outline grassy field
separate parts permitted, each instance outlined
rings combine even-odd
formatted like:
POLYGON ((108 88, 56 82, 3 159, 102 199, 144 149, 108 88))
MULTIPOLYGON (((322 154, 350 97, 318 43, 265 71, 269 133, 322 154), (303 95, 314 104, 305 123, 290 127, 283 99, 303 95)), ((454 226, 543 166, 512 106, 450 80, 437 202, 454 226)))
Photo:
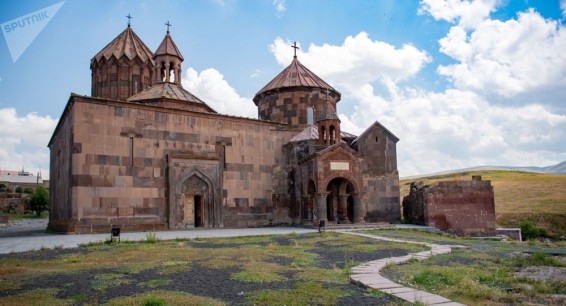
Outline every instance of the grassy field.
POLYGON ((559 237, 566 235, 566 175, 555 175, 524 172, 495 170, 486 170, 460 173, 415 179, 401 179, 401 197, 406 196, 409 192, 410 183, 416 181, 422 181, 429 185, 439 181, 454 180, 470 180, 472 175, 481 175, 483 180, 491 180, 494 187, 496 218, 498 226, 511 227, 517 227, 519 222, 525 220, 533 222, 536 226, 544 228, 552 235, 559 237))
POLYGON ((458 238, 421 231, 399 230, 390 229, 384 230, 367 231, 367 233, 407 240, 424 241, 440 244, 456 244, 466 246, 462 249, 453 249, 452 253, 434 256, 424 261, 412 261, 403 265, 389 265, 381 272, 387 277, 396 282, 443 296, 467 305, 564 305, 566 290, 566 279, 564 275, 566 264, 566 256, 554 256, 541 252, 543 248, 553 248, 562 249, 566 246, 563 242, 549 243, 529 242, 531 243, 489 241, 467 238, 458 238), (549 277, 553 269, 561 278, 549 277), (541 275, 546 275, 546 279, 536 279, 541 275), (522 253, 530 249, 530 253, 522 253))
POLYGON ((350 268, 365 261, 423 251, 426 247, 400 243, 376 242, 372 239, 329 232, 300 235, 240 237, 235 238, 158 241, 149 235, 145 242, 99 243, 73 249, 60 248, 0 256, 0 305, 90 305, 94 304, 125 305, 306 305, 355 305, 380 304, 403 305, 400 301, 381 293, 356 286, 349 281, 350 268))

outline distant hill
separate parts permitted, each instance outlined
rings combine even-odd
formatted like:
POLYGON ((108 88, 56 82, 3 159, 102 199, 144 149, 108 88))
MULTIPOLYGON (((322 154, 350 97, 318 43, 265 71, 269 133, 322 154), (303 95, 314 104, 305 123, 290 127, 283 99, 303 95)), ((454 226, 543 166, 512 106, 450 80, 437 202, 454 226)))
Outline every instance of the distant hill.
POLYGON ((475 171, 496 170, 521 171, 547 174, 566 175, 566 161, 551 166, 543 167, 537 167, 533 166, 527 167, 521 167, 499 166, 480 166, 453 170, 449 170, 438 172, 431 174, 403 177, 400 179, 413 179, 423 177, 435 176, 442 175, 458 173, 475 171))

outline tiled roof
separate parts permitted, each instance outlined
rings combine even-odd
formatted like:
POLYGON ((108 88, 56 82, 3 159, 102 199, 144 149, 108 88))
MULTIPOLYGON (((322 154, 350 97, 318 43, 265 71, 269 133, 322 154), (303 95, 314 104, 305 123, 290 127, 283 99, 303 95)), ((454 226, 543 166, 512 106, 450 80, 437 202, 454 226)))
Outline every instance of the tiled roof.
POLYGON ((180 85, 175 83, 165 82, 161 82, 127 99, 127 101, 132 102, 138 102, 146 100, 165 99, 170 99, 203 104, 206 105, 206 103, 197 97, 186 90, 180 85))
POLYGON ((92 62, 97 61, 101 61, 103 58, 109 61, 112 56, 119 60, 122 56, 126 56, 130 61, 137 57, 143 62, 151 62, 153 65, 153 54, 151 51, 135 33, 129 25, 128 27, 104 48, 93 57, 92 62))
POLYGON ((337 116, 336 112, 333 107, 329 101, 326 101, 323 107, 323 109, 319 116, 317 120, 317 122, 327 120, 336 120, 340 121, 338 116, 337 116))
POLYGON ((182 62, 184 59, 173 40, 172 39, 169 32, 168 31, 165 37, 156 51, 154 57, 160 55, 171 55, 179 57, 182 62))
MULTIPOLYGON (((307 127, 302 131, 293 137, 290 141, 291 142, 295 142, 309 140, 318 140, 319 136, 318 131, 318 129, 316 125, 310 125, 307 127)), ((341 130, 340 135, 342 139, 352 139, 357 137, 358 136, 342 131, 341 130)))
POLYGON ((339 101, 340 93, 299 62, 296 56, 288 67, 287 67, 257 93, 253 99, 256 104, 258 103, 261 95, 272 90, 295 87, 311 87, 323 89, 327 89, 334 92, 334 94, 338 96, 337 101, 339 101))

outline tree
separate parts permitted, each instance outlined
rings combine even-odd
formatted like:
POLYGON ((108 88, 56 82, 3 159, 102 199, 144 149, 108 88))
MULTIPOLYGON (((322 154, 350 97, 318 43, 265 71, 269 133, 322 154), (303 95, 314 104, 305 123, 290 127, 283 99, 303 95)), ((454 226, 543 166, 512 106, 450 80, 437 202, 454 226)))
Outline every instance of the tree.
POLYGON ((40 216, 42 212, 48 210, 49 206, 49 193, 47 189, 43 186, 38 186, 31 196, 30 201, 30 205, 31 209, 35 212, 37 216, 40 216))
POLYGON ((15 189, 15 192, 18 193, 22 193, 23 192, 23 188, 21 186, 17 186, 15 189))
POLYGON ((33 188, 29 187, 27 187, 24 189, 24 193, 32 195, 30 194, 33 194, 34 191, 33 188))

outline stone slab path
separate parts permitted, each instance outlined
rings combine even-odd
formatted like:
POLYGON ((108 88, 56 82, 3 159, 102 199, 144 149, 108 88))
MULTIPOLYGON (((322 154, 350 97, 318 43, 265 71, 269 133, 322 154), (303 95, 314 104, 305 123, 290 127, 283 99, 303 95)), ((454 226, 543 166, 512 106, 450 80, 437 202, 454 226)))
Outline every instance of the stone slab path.
POLYGON ((361 265, 353 267, 351 271, 350 279, 367 287, 373 288, 407 301, 413 303, 419 302, 428 305, 448 306, 457 305, 464 305, 453 301, 444 297, 401 285, 390 280, 381 275, 380 272, 387 264, 400 264, 405 263, 412 259, 423 260, 437 254, 451 253, 451 248, 458 248, 464 246, 448 246, 422 242, 409 241, 347 231, 339 231, 343 233, 381 240, 395 242, 408 243, 424 245, 431 248, 431 250, 420 252, 398 257, 393 257, 371 261, 361 265))

